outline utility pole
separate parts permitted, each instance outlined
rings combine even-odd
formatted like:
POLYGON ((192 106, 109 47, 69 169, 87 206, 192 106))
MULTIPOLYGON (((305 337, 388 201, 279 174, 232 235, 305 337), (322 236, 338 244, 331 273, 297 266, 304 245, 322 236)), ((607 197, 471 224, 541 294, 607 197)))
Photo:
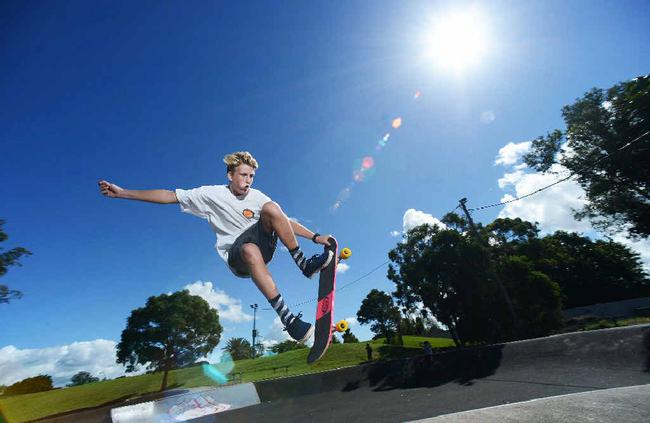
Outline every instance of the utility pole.
POLYGON ((253 304, 249 306, 254 310, 254 318, 252 334, 252 342, 253 354, 253 358, 255 358, 256 352, 256 339, 257 335, 256 326, 256 312, 258 308, 258 304, 253 304))
MULTIPOLYGON (((494 278, 506 304, 514 326, 515 332, 519 332, 519 323, 509 295, 505 289, 495 269, 492 269, 494 276, 494 278)), ((463 198, 459 200, 460 206, 465 214, 473 233, 480 242, 489 250, 489 245, 487 241, 481 237, 466 206, 467 198, 463 198)))

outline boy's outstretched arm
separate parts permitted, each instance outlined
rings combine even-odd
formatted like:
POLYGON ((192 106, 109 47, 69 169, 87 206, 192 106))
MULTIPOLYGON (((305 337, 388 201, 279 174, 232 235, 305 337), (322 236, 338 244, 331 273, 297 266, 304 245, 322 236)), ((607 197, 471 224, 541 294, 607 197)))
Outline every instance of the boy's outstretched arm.
MULTIPOLYGON (((299 223, 294 220, 289 219, 290 224, 295 234, 295 235, 303 237, 308 239, 312 239, 314 233, 299 223)), ((324 245, 329 246, 328 238, 332 235, 327 235, 321 235, 316 238, 315 242, 324 245)))
POLYGON ((174 191, 164 190, 130 190, 124 189, 116 185, 104 180, 98 182, 101 194, 107 197, 114 198, 119 198, 144 201, 153 203, 166 204, 178 203, 178 200, 174 191))

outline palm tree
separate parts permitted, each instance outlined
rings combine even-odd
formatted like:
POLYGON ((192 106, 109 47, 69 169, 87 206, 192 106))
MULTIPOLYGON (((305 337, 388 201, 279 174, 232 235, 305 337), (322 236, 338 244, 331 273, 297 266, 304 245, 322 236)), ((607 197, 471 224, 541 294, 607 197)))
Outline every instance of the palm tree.
POLYGON ((243 338, 230 338, 227 342, 226 346, 221 349, 228 352, 231 356, 233 361, 238 360, 244 359, 253 358, 253 349, 249 341, 243 338))

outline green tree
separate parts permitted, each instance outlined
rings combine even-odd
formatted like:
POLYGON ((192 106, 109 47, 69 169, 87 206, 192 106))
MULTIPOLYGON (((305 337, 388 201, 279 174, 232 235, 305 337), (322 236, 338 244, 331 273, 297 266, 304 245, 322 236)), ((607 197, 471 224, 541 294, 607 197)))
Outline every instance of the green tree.
POLYGON ((541 239, 537 257, 533 257, 537 268, 559 284, 563 294, 564 307, 569 308, 646 296, 650 296, 650 281, 642 266, 639 255, 620 243, 604 240, 593 241, 587 237, 562 231, 558 231, 541 239))
POLYGON ((349 328, 343 333, 342 337, 343 339, 343 343, 358 343, 359 341, 357 337, 353 334, 349 328))
POLYGON ((519 256, 525 257, 534 265, 534 270, 542 272, 561 287, 563 307, 573 307, 597 303, 627 299, 650 295, 650 283, 644 271, 639 256, 624 245, 612 241, 598 240, 594 241, 589 238, 578 234, 561 231, 539 238, 538 225, 518 219, 498 219, 485 227, 484 236, 489 238, 492 251, 496 259, 501 263, 508 257, 519 256))
POLYGON ((166 390, 169 370, 187 365, 210 353, 218 344, 222 330, 217 313, 202 297, 191 295, 186 289, 175 293, 149 297, 144 307, 132 311, 127 321, 127 327, 122 333, 120 342, 117 347, 117 363, 126 364, 128 373, 135 371, 137 364, 146 365, 149 370, 164 371, 161 390, 166 390))
POLYGON ((588 203, 583 209, 576 212, 575 217, 579 219, 589 218, 593 225, 609 233, 627 229, 632 237, 647 237, 650 233, 650 165, 649 135, 645 135, 650 129, 650 74, 615 85, 607 90, 594 88, 586 93, 574 103, 563 108, 562 113, 566 126, 566 131, 556 130, 533 141, 531 151, 523 158, 528 165, 542 172, 550 171, 553 164, 558 163, 577 175, 577 180, 586 193, 588 203), (571 154, 558 154, 565 143, 571 154))
POLYGON ((287 340, 276 344, 271 347, 271 351, 278 354, 293 350, 307 348, 307 346, 301 343, 297 342, 293 340, 287 340))
POLYGON ((17 395, 47 391, 53 389, 52 377, 48 375, 39 375, 39 376, 28 378, 15 383, 6 388, 4 395, 8 396, 11 395, 17 395))
POLYGON ((67 385, 70 386, 77 386, 85 384, 99 381, 99 377, 93 377, 89 372, 85 371, 81 371, 77 373, 71 378, 71 383, 67 385))
MULTIPOLYGON (((31 255, 32 253, 24 248, 20 247, 17 247, 3 253, 4 248, 0 247, 0 277, 4 276, 7 272, 9 266, 22 266, 19 261, 22 256, 31 255)), ((22 291, 14 290, 3 284, 0 284, 0 304, 4 303, 8 303, 12 300, 22 298, 22 291)), ((0 219, 0 242, 5 242, 8 238, 8 236, 2 227, 6 221, 0 219)))
POLYGON ((226 346, 221 349, 227 351, 231 356, 233 361, 245 359, 249 359, 254 357, 254 352, 252 346, 250 342, 244 338, 238 337, 240 338, 231 338, 227 341, 226 346))
POLYGON ((393 336, 397 331, 400 318, 399 310, 395 305, 391 296, 384 292, 373 288, 362 302, 361 306, 357 314, 357 318, 360 324, 370 324, 373 333, 386 337, 388 344, 392 343, 393 336))
MULTIPOLYGON (((529 338, 545 336, 559 330, 563 325, 561 290, 559 285, 542 272, 535 270, 533 264, 527 257, 513 255, 504 258, 498 265, 499 275, 504 285, 510 294, 515 312, 519 323, 518 334, 519 338, 529 338)), ((503 316, 502 321, 507 321, 507 317, 503 316)))
POLYGON ((490 259, 487 249, 463 228, 464 221, 457 216, 447 216, 442 220, 453 221, 453 227, 443 229, 438 226, 422 225, 410 230, 403 241, 389 252, 390 263, 387 277, 394 282, 397 288, 395 294, 399 304, 407 310, 414 310, 418 304, 422 303, 435 319, 448 327, 456 346, 461 346, 469 342, 487 341, 495 325, 493 318, 497 289, 493 279, 490 259))

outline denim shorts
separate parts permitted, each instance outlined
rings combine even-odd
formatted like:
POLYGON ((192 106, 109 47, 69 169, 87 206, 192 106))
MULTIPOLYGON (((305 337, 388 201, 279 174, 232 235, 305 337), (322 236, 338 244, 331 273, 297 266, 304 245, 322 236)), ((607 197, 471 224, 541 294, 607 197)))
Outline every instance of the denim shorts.
POLYGON ((258 221, 240 235, 235 241, 229 250, 228 259, 228 265, 236 276, 243 277, 250 277, 250 270, 248 266, 243 260, 241 255, 243 244, 250 243, 257 245, 260 250, 265 263, 270 262, 274 254, 276 248, 278 236, 275 232, 269 234, 265 231, 262 222, 258 221))

